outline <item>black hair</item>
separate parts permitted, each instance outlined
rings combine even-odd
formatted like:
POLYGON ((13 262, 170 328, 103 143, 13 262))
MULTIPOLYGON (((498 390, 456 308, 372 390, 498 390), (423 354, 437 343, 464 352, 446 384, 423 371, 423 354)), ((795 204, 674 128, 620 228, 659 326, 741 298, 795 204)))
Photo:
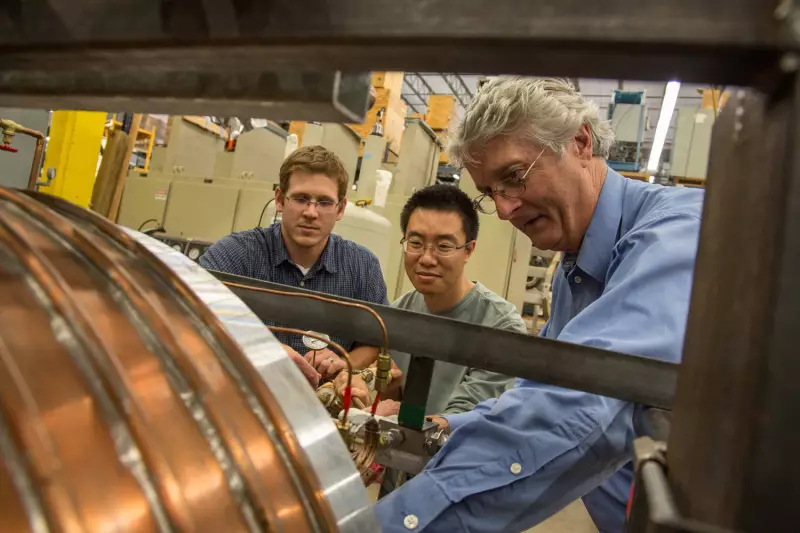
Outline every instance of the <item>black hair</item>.
POLYGON ((477 239, 479 227, 479 218, 472 201, 467 194, 453 185, 443 184, 436 184, 417 190, 409 199, 402 210, 400 221, 402 233, 405 235, 411 215, 416 209, 426 209, 445 212, 455 212, 461 217, 463 229, 468 243, 477 239))

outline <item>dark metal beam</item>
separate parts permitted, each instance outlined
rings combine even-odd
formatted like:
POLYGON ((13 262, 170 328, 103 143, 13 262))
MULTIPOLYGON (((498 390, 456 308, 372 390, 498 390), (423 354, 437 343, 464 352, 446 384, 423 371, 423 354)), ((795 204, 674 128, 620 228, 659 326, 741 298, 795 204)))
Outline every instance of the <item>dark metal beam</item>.
MULTIPOLYGON (((379 305, 367 304, 379 313, 386 324, 392 349, 451 363, 484 369, 508 375, 664 408, 670 408, 679 366, 671 363, 475 325, 449 319, 379 305)), ((233 288, 234 292, 264 321, 276 321, 289 326, 326 332, 331 335, 342 335, 364 344, 381 345, 381 333, 375 319, 365 311, 309 299, 275 295, 233 288)), ((297 292, 309 292, 296 288, 214 272, 219 279, 260 287, 297 292)), ((339 300, 351 301, 343 298, 332 297, 339 300)))
POLYGON ((113 70, 102 72, 55 70, 47 73, 22 70, 3 72, 0 65, 0 99, 6 107, 115 110, 119 111, 226 116, 267 117, 272 120, 306 120, 340 122, 361 122, 366 114, 370 80, 369 74, 344 74, 337 72, 320 72, 312 73, 290 72, 275 73, 259 71, 243 72, 187 72, 171 69, 151 69, 138 72, 113 70))
POLYGON ((800 82, 791 74, 771 97, 743 91, 733 94, 714 126, 706 197, 682 365, 668 450, 669 475, 680 512, 690 519, 738 531, 789 531, 800 521, 800 462, 791 459, 800 447, 800 388, 797 384, 800 367, 797 343, 798 309, 800 305, 800 280, 796 272, 800 257, 800 129, 800 82), (747 254, 741 254, 742 243, 747 243, 747 254))
POLYGON ((13 9, 17 2, 0 4, 0 72, 26 70, 44 73, 55 70, 104 72, 156 70, 167 67, 188 72, 319 70, 364 71, 376 69, 409 71, 510 73, 662 80, 669 79, 749 85, 774 66, 783 51, 798 50, 798 44, 774 11, 778 2, 758 0, 676 0, 666 3, 659 0, 605 0, 588 4, 574 0, 550 0, 522 3, 512 0, 442 0, 409 4, 392 0, 311 0, 303 4, 282 2, 228 2, 224 24, 209 25, 208 2, 164 2, 160 0, 118 0, 112 3, 72 0, 68 20, 54 16, 48 2, 25 2, 25 9, 13 9))

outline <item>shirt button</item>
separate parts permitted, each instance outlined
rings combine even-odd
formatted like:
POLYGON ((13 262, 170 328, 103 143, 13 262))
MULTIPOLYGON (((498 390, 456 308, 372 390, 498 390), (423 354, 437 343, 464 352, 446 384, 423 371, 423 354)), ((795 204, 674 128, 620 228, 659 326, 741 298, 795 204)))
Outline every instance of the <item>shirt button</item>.
POLYGON ((305 284, 305 282, 303 281, 302 282, 301 280, 300 285, 302 288, 305 284))
POLYGON ((581 277, 576 275, 574 278, 575 283, 580 284, 582 282, 582 278, 581 277))
POLYGON ((512 474, 517 475, 521 473, 522 471, 522 467, 520 463, 514 463, 510 466, 510 470, 512 474))
POLYGON ((413 530, 417 528, 419 523, 418 517, 415 515, 407 515, 404 519, 403 523, 406 528, 410 530, 413 530))

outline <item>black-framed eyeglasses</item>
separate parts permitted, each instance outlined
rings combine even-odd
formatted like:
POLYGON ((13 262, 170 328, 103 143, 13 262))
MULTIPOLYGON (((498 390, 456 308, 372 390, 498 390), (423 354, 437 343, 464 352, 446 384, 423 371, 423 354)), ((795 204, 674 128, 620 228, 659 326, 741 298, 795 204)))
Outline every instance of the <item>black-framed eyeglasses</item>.
POLYGON ((314 200, 307 196, 288 196, 287 199, 288 200, 299 208, 306 209, 309 205, 314 204, 319 213, 331 213, 335 211, 340 204, 341 203, 328 199, 314 200))
POLYGON ((507 199, 519 198, 525 192, 527 178, 530 172, 543 153, 544 148, 521 176, 511 176, 501 181, 487 192, 480 195, 473 199, 473 205, 475 209, 485 214, 491 214, 495 213, 497 209, 494 198, 495 194, 507 199))
POLYGON ((410 255, 423 255, 426 249, 431 249, 434 255, 441 257, 448 257, 454 255, 458 250, 468 248, 469 242, 459 246, 446 241, 435 243, 427 244, 420 239, 412 238, 410 239, 402 239, 400 242, 405 252, 410 255))

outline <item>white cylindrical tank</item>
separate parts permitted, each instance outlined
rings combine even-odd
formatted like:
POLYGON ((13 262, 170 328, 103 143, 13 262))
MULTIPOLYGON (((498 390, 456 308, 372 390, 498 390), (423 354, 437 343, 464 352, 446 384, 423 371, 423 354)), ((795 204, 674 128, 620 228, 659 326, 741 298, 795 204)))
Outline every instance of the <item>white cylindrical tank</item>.
POLYGON ((392 245, 399 246, 400 234, 393 238, 392 231, 392 226, 389 220, 365 207, 359 207, 352 203, 348 203, 343 218, 337 222, 334 228, 334 232, 344 238, 350 240, 367 248, 377 256, 382 270, 385 274, 389 261, 390 250, 392 245))

